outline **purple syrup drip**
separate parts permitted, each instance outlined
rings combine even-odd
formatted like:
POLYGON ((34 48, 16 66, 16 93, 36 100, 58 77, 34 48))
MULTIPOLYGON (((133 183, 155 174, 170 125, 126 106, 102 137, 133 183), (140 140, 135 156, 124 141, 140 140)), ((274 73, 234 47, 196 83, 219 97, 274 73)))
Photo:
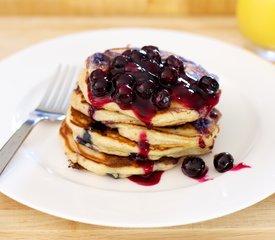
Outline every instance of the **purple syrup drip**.
POLYGON ((159 183, 162 175, 163 173, 163 171, 156 171, 143 175, 133 175, 129 177, 128 178, 128 179, 137 184, 144 186, 151 186, 155 185, 159 183))
POLYGON ((241 162, 242 163, 240 163, 236 165, 231 169, 229 170, 232 171, 236 171, 246 168, 251 168, 251 166, 245 164, 241 162))

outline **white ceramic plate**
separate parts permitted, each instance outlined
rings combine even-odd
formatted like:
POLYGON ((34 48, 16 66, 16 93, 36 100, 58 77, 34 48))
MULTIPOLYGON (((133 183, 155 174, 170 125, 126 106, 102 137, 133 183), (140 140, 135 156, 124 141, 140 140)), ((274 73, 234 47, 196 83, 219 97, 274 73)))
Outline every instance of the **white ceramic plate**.
POLYGON ((1 117, 0 132, 0 145, 4 144, 19 123, 26 117, 28 112, 38 103, 45 87, 47 81, 59 63, 82 65, 85 58, 92 53, 114 47, 122 47, 129 44, 133 46, 156 45, 162 49, 177 53, 200 64, 220 77, 223 91, 219 107, 223 115, 221 122, 221 131, 217 139, 213 153, 205 157, 209 170, 208 176, 213 177, 212 181, 200 183, 183 175, 179 167, 165 173, 158 185, 146 187, 135 184, 127 179, 117 180, 107 177, 99 177, 87 172, 70 169, 58 138, 58 124, 50 123, 43 123, 36 127, 0 178, 0 188, 2 193, 28 206, 53 215, 81 222, 111 226, 130 227, 154 227, 178 225, 197 222, 225 215, 247 207, 274 193, 275 171, 275 129, 274 125, 275 113, 275 67, 246 51, 219 41, 196 35, 171 31, 148 29, 111 29, 74 34, 44 42, 22 51, 0 62, 0 79, 1 83, 0 98, 1 117), (244 162, 252 167, 249 169, 221 174, 214 170, 212 161, 213 155, 226 150, 234 155, 236 162, 244 162))

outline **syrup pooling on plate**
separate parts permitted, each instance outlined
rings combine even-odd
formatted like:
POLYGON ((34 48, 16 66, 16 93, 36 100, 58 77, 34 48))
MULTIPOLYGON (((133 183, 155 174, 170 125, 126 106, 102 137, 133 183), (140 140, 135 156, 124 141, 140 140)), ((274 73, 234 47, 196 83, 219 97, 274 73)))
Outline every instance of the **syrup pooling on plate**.
POLYGON ((155 185, 159 183, 162 175, 163 173, 163 171, 156 171, 151 173, 143 175, 135 175, 128 177, 128 179, 140 185, 147 186, 151 186, 155 185))
POLYGON ((229 170, 233 171, 237 171, 245 168, 251 168, 251 166, 245 164, 241 162, 242 163, 240 163, 236 165, 232 168, 229 170))
POLYGON ((218 103, 220 95, 219 85, 216 79, 209 76, 203 76, 199 79, 194 79, 185 73, 185 65, 186 61, 179 57, 174 55, 170 55, 166 58, 162 58, 159 49, 153 46, 145 46, 140 49, 128 49, 121 54, 115 54, 114 56, 110 54, 97 53, 89 57, 88 61, 92 61, 99 64, 99 68, 91 72, 87 79, 89 99, 93 106, 100 108, 110 102, 116 102, 122 110, 132 110, 138 119, 145 123, 149 128, 151 125, 151 120, 158 111, 168 110, 172 101, 178 102, 185 107, 207 115, 214 106, 218 103))

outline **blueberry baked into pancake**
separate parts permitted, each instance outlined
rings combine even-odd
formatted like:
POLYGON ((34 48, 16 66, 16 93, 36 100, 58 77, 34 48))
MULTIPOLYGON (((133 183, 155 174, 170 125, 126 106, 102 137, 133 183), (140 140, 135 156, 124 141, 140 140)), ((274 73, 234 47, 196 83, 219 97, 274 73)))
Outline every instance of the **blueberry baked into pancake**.
POLYGON ((221 115, 215 107, 219 100, 221 92, 216 76, 210 74, 200 66, 177 55, 160 50, 153 46, 145 46, 141 48, 119 48, 107 50, 103 53, 96 53, 88 57, 85 63, 85 67, 79 77, 77 88, 73 91, 69 109, 60 129, 60 134, 67 157, 75 164, 79 165, 86 169, 99 175, 111 175, 117 178, 148 174, 157 171, 165 171, 174 167, 180 162, 182 157, 187 156, 201 155, 210 152, 213 147, 215 139, 219 131, 218 121, 221 115))

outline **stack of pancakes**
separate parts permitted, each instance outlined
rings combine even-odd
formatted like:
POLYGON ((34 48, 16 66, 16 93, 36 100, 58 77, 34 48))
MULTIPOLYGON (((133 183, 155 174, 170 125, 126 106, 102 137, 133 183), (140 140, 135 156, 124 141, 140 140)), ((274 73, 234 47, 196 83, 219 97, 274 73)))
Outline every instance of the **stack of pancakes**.
MULTIPOLYGON (((150 120, 150 125, 141 119, 130 109, 124 110, 114 101, 108 102, 99 107, 94 105, 89 96, 89 88, 87 79, 94 70, 99 68, 104 70, 105 66, 102 62, 96 61, 95 56, 93 55, 86 60, 85 68, 79 77, 78 86, 74 91, 71 98, 71 105, 66 117, 61 126, 60 130, 60 134, 67 157, 76 165, 84 168, 99 175, 111 175, 116 178, 122 178, 134 175, 142 175, 157 171, 165 171, 175 167, 183 156, 207 154, 213 147, 215 138, 219 132, 218 121, 220 113, 214 108, 209 112, 193 110, 185 107, 180 103, 172 101, 168 109, 158 111, 150 120)), ((201 67, 189 61, 185 61, 185 71, 194 78, 200 78, 208 73, 201 67)), ((126 50, 124 49, 111 49, 103 53, 111 59, 126 50)), ((162 52, 162 58, 166 57, 169 53, 162 52)))

